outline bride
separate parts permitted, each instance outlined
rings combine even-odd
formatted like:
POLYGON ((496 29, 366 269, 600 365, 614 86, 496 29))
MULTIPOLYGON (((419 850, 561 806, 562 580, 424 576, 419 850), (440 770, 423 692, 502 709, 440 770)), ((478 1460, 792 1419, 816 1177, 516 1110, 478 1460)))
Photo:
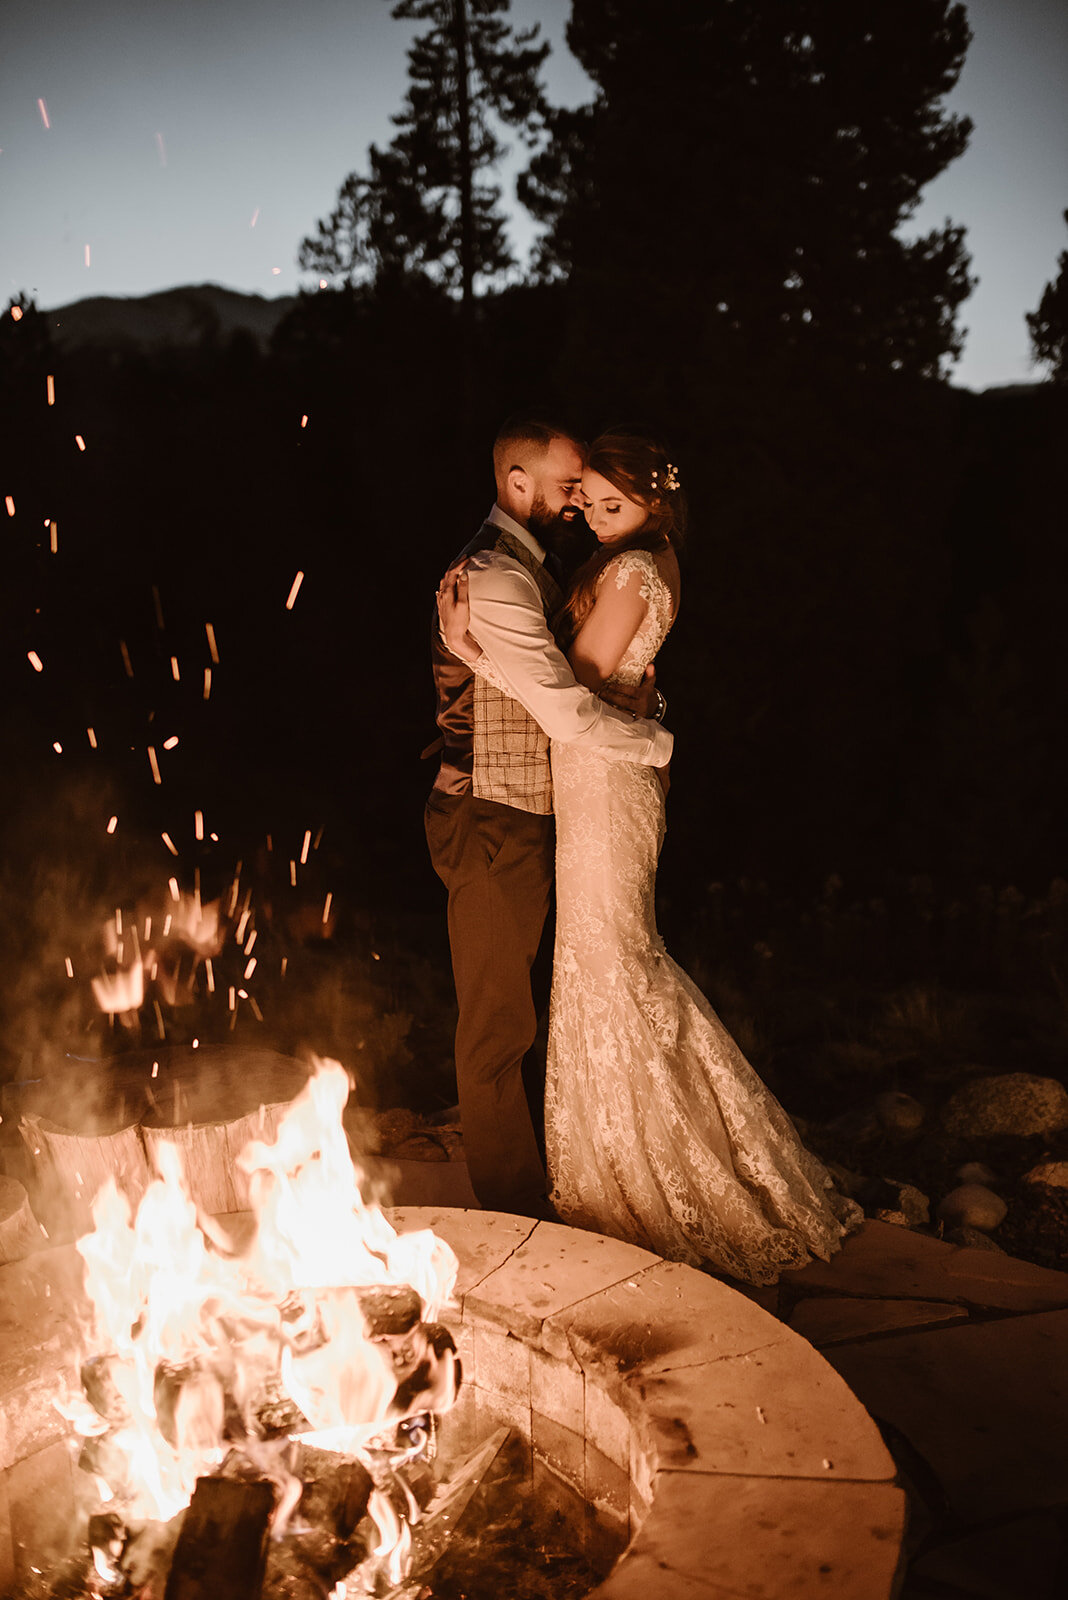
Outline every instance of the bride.
MULTIPOLYGON (((557 917, 546 1078, 546 1144, 552 1204, 563 1221, 637 1243, 671 1259, 714 1268, 752 1284, 767 1284, 816 1255, 827 1259, 860 1212, 835 1193, 826 1170, 804 1147, 785 1112, 746 1060, 702 993, 667 953, 655 923, 655 873, 664 833, 665 776, 658 771, 554 740, 551 755, 556 832, 557 917)), ((602 435, 591 447, 582 481, 584 514, 600 546, 576 575, 558 629, 577 680, 595 691, 639 684, 675 620, 681 591, 677 550, 686 524, 678 472, 657 442, 619 432, 602 435)), ((447 644, 479 671, 481 651, 467 631, 469 613, 462 575, 440 610, 447 644)))

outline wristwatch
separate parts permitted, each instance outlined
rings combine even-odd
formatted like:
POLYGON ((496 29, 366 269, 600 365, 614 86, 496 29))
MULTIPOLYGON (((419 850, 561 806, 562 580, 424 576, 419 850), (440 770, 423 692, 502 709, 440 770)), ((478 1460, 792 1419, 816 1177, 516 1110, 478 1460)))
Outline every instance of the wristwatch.
POLYGON ((656 702, 656 709, 653 715, 653 720, 659 723, 663 723, 666 714, 667 706, 667 700, 659 688, 655 688, 656 702))

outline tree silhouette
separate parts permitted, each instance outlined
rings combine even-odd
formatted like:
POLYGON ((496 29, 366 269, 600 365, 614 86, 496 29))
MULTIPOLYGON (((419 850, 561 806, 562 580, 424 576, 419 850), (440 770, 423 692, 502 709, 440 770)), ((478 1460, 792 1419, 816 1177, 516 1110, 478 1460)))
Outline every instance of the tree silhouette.
MULTIPOLYGON (((1048 366, 1050 379, 1057 383, 1068 383, 1068 249, 1058 257, 1058 276, 1046 284, 1037 310, 1026 315, 1034 361, 1048 366)), ((1063 217, 1068 223, 1068 209, 1063 217)))
POLYGON ((398 132, 386 149, 370 146, 367 175, 354 172, 344 180, 334 210, 301 245, 298 258, 301 268, 380 286, 422 280, 459 294, 469 314, 478 277, 490 283, 513 264, 500 205, 500 189, 491 176, 506 151, 493 123, 514 127, 533 149, 544 125, 545 104, 539 74, 550 47, 538 41, 538 26, 516 32, 505 20, 509 0, 399 0, 391 12, 396 19, 429 23, 409 48, 409 87, 402 110, 393 119, 398 132))
POLYGON ((836 350, 850 366, 934 374, 962 348, 955 311, 971 289, 961 229, 948 224, 910 242, 899 236, 925 185, 964 150, 972 125, 945 113, 940 101, 957 80, 970 36, 963 5, 936 0, 777 0, 657 0, 575 0, 567 42, 598 88, 592 106, 553 115, 551 144, 534 158, 521 184, 521 198, 545 226, 539 265, 544 275, 566 275, 622 327, 640 318, 646 337, 709 352, 739 341, 747 353, 818 350, 821 361, 836 350))

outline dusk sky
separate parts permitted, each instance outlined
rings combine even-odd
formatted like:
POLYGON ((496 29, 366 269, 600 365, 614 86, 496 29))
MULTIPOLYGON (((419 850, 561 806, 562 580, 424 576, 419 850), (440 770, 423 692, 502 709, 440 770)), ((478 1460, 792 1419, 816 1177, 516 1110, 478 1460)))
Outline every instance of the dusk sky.
MULTIPOLYGON (((386 142, 405 89, 405 51, 414 27, 393 21, 385 0, 31 0, 4 0, 0 8, 0 299, 25 291, 48 309, 94 294, 136 295, 176 285, 209 281, 268 295, 293 292, 302 280, 294 262, 299 241, 331 208, 342 177, 363 165, 369 141, 386 142)), ((909 233, 941 224, 947 216, 965 225, 979 286, 961 313, 970 335, 953 381, 973 388, 1034 379, 1023 313, 1034 308, 1068 240, 1062 214, 1068 202, 1068 7, 1060 0, 971 0, 967 8, 975 37, 952 106, 976 121, 970 149, 928 191, 909 233)), ((588 97, 588 82, 562 42, 570 0, 514 0, 515 22, 541 21, 553 48, 546 77, 553 100, 571 105, 588 97)), ((529 226, 517 216, 519 254, 531 236, 529 226)))

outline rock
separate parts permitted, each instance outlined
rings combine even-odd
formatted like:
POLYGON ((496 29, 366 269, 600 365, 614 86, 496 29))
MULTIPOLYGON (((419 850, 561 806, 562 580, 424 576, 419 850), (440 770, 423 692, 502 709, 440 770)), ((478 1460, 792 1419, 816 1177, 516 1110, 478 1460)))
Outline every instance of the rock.
POLYGON ((891 1178, 866 1179, 854 1196, 869 1215, 898 1226, 923 1226, 929 1222, 929 1200, 919 1189, 905 1182, 891 1178))
POLYGON ((996 1175, 991 1168, 981 1161, 967 1162, 957 1169, 956 1176, 961 1184, 976 1184, 991 1186, 996 1182, 996 1175))
POLYGON ((1023 1182, 1037 1186, 1061 1189, 1068 1188, 1068 1160, 1041 1162, 1024 1175, 1023 1182))
POLYGON ((939 1218, 950 1226, 987 1230, 995 1228, 1003 1221, 1007 1211, 1007 1206, 1000 1196, 984 1186, 976 1184, 965 1184, 951 1191, 940 1201, 937 1209, 939 1218))
POLYGON ((979 1229, 968 1226, 958 1226, 947 1229, 944 1235, 945 1242, 973 1249, 1002 1254, 1007 1254, 1000 1245, 979 1229))
POLYGON ((834 1181, 835 1186, 839 1193, 853 1199, 857 1199, 865 1185, 870 1181, 863 1175, 833 1160, 825 1160, 824 1164, 834 1181))
POLYGON ((911 1134, 919 1129, 925 1118, 925 1107, 913 1097, 901 1091, 887 1091, 878 1095, 874 1103, 875 1114, 880 1126, 884 1131, 895 1134, 911 1134))
POLYGON ((899 1187, 898 1201, 900 1210, 904 1213, 909 1226, 926 1226, 930 1219, 930 1202, 927 1196, 914 1186, 903 1182, 899 1187))
POLYGON ((1015 1135, 1048 1135, 1068 1126, 1068 1090, 1057 1080, 1023 1072, 977 1078, 966 1084, 953 1095, 942 1111, 942 1123, 948 1133, 968 1136, 1015 1135))

